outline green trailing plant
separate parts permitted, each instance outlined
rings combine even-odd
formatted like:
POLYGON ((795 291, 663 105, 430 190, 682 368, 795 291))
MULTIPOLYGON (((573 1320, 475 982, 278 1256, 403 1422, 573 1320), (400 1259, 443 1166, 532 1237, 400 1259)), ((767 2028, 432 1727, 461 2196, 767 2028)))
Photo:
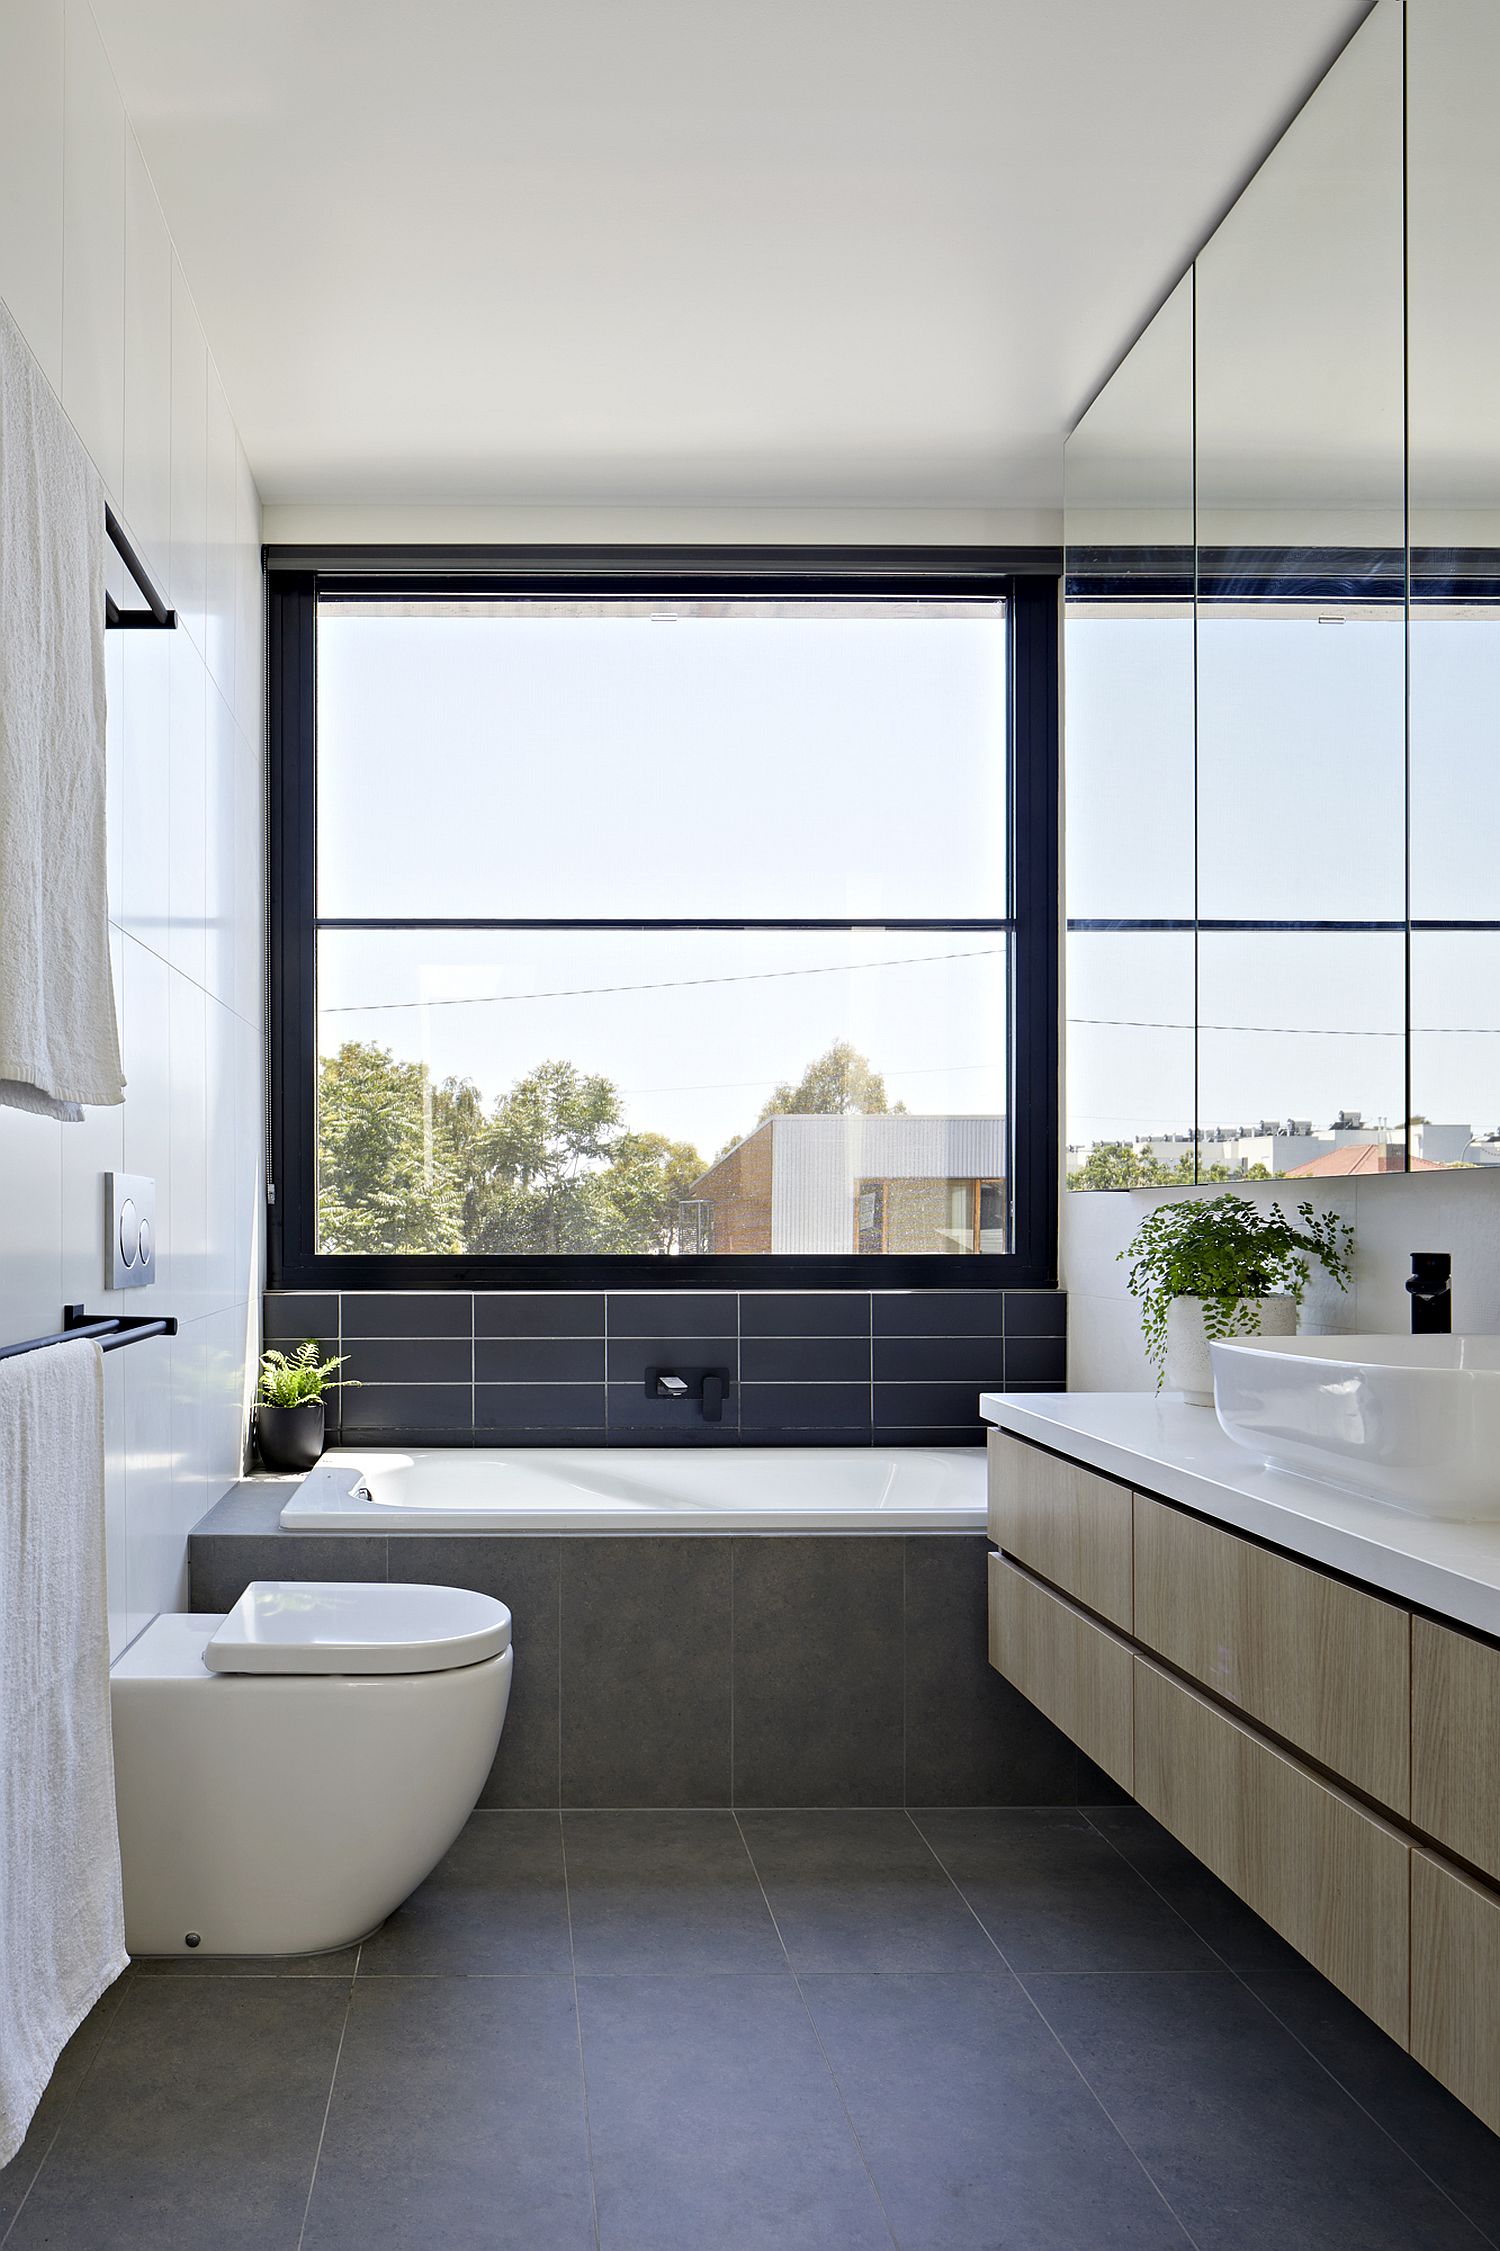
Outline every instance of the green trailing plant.
POLYGON ((1165 1371, 1169 1307, 1177 1297, 1202 1299, 1205 1333, 1212 1340, 1257 1333, 1256 1300, 1289 1295, 1300 1307, 1316 1258, 1342 1291, 1347 1289, 1354 1230, 1334 1213, 1317 1214, 1307 1201, 1296 1207, 1301 1226, 1292 1223, 1277 1203, 1263 1208, 1242 1196, 1227 1195, 1160 1205, 1147 1216, 1120 1260, 1130 1259, 1129 1288, 1141 1304, 1144 1341, 1161 1389, 1165 1371))
POLYGON ((278 1408, 294 1408, 321 1402, 328 1390, 358 1386, 356 1379, 340 1379, 335 1372, 345 1363, 345 1356, 322 1360, 317 1343, 309 1339, 290 1356, 277 1349, 268 1349, 261 1355, 257 1395, 259 1403, 278 1408))

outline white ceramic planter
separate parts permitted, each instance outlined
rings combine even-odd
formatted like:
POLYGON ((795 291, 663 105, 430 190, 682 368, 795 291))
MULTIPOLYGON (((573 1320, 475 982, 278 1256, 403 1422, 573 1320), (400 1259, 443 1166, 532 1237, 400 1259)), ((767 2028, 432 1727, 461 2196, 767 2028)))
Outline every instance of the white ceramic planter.
MULTIPOLYGON (((1169 1390, 1180 1391, 1187 1403, 1209 1408, 1214 1406, 1213 1374, 1204 1322, 1204 1299, 1194 1296, 1175 1297, 1168 1308, 1165 1383, 1169 1390)), ((1236 1325, 1235 1335, 1291 1336, 1296 1334, 1298 1307, 1291 1296, 1275 1296, 1240 1302, 1242 1310, 1247 1304, 1255 1318, 1247 1325, 1243 1320, 1236 1325)))

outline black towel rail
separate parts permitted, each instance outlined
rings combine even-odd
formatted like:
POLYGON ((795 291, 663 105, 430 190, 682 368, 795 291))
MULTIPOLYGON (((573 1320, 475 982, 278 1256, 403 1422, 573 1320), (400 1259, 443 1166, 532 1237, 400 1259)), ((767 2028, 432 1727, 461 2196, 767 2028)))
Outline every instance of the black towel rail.
POLYGON ((153 1336, 174 1336, 179 1325, 174 1317, 95 1316, 87 1315, 82 1305, 64 1306, 62 1330, 57 1333, 0 1346, 0 1360, 24 1354, 77 1338, 92 1338, 99 1343, 102 1351, 109 1352, 153 1336))
POLYGON ((105 510, 106 533, 147 605, 143 608, 121 609, 112 595, 106 592, 106 627, 118 629, 176 629, 177 613, 163 602, 126 534, 107 504, 105 510))

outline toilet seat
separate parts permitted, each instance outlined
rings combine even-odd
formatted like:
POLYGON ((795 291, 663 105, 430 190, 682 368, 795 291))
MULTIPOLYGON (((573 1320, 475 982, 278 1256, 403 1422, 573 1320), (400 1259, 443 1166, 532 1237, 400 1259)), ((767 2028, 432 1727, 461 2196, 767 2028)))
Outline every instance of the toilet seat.
POLYGON ((511 1616, 504 1603, 473 1590, 413 1583, 361 1583, 269 1580, 252 1582, 202 1646, 202 1663, 216 1673, 268 1675, 409 1675, 452 1670, 496 1657, 511 1646, 511 1616))

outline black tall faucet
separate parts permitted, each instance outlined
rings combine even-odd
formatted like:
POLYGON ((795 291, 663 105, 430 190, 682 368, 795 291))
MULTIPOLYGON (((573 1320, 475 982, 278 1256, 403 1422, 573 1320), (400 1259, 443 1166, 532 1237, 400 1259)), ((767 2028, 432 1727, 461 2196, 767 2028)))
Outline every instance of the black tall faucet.
POLYGON ((1412 1253, 1411 1258, 1412 1273, 1404 1285, 1411 1298, 1411 1328, 1413 1334, 1449 1334, 1452 1327, 1451 1256, 1447 1253, 1412 1253))

